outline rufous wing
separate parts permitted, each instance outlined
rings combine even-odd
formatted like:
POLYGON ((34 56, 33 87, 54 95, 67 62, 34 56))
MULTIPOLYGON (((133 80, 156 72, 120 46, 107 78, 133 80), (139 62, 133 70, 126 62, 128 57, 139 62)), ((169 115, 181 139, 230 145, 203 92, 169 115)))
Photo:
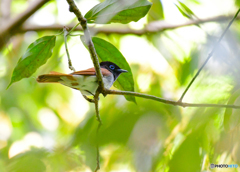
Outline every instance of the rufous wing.
MULTIPOLYGON (((96 72, 94 68, 90 68, 85 70, 79 71, 77 71, 70 74, 74 75, 96 75, 96 72)), ((111 73, 110 71, 104 68, 101 68, 101 71, 103 76, 108 75, 111 73)))

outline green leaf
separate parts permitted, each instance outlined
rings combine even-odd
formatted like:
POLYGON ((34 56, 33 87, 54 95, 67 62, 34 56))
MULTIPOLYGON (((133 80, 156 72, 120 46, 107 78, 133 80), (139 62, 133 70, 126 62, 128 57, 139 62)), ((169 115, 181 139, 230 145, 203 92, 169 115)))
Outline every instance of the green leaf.
MULTIPOLYGON (((110 61, 117 64, 119 67, 128 71, 128 73, 121 74, 118 78, 114 83, 113 86, 121 90, 128 91, 134 91, 134 82, 132 72, 130 67, 125 58, 121 53, 115 46, 108 42, 102 39, 97 37, 93 37, 92 40, 94 44, 94 46, 100 62, 103 61, 110 61)), ((137 102, 135 100, 135 97, 131 96, 125 96, 125 98, 129 101, 137 102)), ((83 35, 82 37, 81 35, 81 39, 85 46, 86 46, 83 35)))
MULTIPOLYGON (((93 36, 92 40, 97 53, 99 58, 100 58, 100 61, 110 61, 117 64, 119 67, 128 71, 128 73, 125 73, 119 76, 119 78, 115 81, 113 85, 117 88, 121 90, 130 91, 134 91, 134 82, 132 72, 130 67, 124 56, 121 53, 115 46, 108 42, 100 38, 94 37, 93 36)), ((125 97, 128 101, 132 101, 135 102, 135 97, 131 96, 125 96, 125 97)))
POLYGON ((197 135, 196 137, 196 133, 192 133, 188 135, 179 147, 173 154, 171 159, 169 163, 169 172, 184 171, 186 172, 201 171, 201 157, 199 149, 200 149, 199 140, 197 135), (187 163, 190 162, 192 163, 187 163))
POLYGON ((164 15, 163 8, 161 0, 151 0, 152 4, 153 3, 151 8, 148 13, 148 20, 149 22, 153 21, 160 20, 164 19, 164 15))
POLYGON ((185 4, 180 1, 178 1, 181 6, 188 14, 188 15, 195 16, 195 15, 192 10, 185 5, 185 4))
POLYGON ((178 1, 181 7, 179 7, 179 6, 175 4, 179 10, 182 14, 184 16, 190 19, 194 18, 192 17, 196 17, 196 16, 191 9, 186 6, 185 4, 180 1, 178 1))
POLYGON ((125 24, 128 23, 132 21, 137 21, 146 15, 150 8, 152 4, 146 0, 135 0, 127 1, 111 0, 107 0, 95 6, 86 13, 84 17, 87 19, 88 23, 97 23, 102 24, 115 22, 116 23, 121 23, 125 24))
POLYGON ((185 17, 190 19, 191 17, 186 13, 177 5, 175 4, 179 11, 180 13, 181 11, 181 14, 185 17))
POLYGON ((235 5, 238 7, 240 7, 240 0, 235 0, 235 5))
POLYGON ((16 67, 15 68, 12 75, 11 81, 8 87, 13 83, 18 81, 24 78, 27 78, 31 76, 38 68, 44 64, 45 64, 48 59, 52 54, 52 50, 55 45, 56 37, 57 36, 46 36, 41 38, 40 38, 31 44, 30 45, 25 53, 19 60, 16 67))

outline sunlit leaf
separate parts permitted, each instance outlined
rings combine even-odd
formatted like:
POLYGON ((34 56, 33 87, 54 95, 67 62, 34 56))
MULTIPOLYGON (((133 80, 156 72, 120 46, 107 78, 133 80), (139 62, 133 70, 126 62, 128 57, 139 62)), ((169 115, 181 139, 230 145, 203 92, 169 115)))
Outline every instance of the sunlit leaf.
POLYGON ((240 7, 240 0, 235 0, 235 2, 236 6, 240 7))
POLYGON ((152 6, 148 13, 148 21, 153 21, 160 20, 164 19, 164 13, 162 4, 161 0, 152 0, 151 3, 152 1, 152 6))
MULTIPOLYGON (((108 42, 100 38, 94 37, 93 36, 92 40, 100 61, 110 61, 117 64, 119 67, 128 71, 128 73, 121 74, 118 78, 114 83, 113 85, 117 88, 121 90, 128 91, 134 91, 134 82, 132 72, 130 67, 124 56, 121 53, 115 46, 108 42)), ((132 101, 135 102, 135 97, 131 96, 125 96, 125 97, 128 101, 132 101)), ((83 35, 81 38, 83 42, 84 43, 83 35)))
POLYGON ((118 23, 128 23, 132 21, 137 21, 146 15, 150 8, 152 4, 146 0, 134 0, 130 1, 122 0, 107 0, 95 6, 85 14, 84 18, 85 17, 89 23, 100 23, 102 24, 115 22, 118 23))
POLYGON ((38 172, 42 172, 46 171, 46 167, 43 161, 42 160, 47 154, 48 153, 44 150, 34 148, 32 152, 32 149, 31 151, 20 154, 15 157, 10 159, 10 162, 7 167, 8 171, 20 172, 24 171, 25 172, 33 172, 31 171, 38 172))
POLYGON ((180 1, 178 1, 182 8, 186 11, 188 15, 194 16, 195 15, 192 10, 188 8, 185 4, 180 1))
POLYGON ((11 81, 8 87, 13 83, 18 81, 24 78, 28 78, 29 77, 41 66, 46 63, 46 62, 52 54, 52 50, 55 45, 56 37, 57 36, 46 36, 39 39, 38 39, 29 46, 27 50, 24 54, 19 60, 16 67, 15 68, 12 75, 11 81))
POLYGON ((178 149, 174 152, 172 158, 169 163, 169 168, 170 166, 169 172, 182 171, 190 172, 197 171, 201 171, 201 158, 199 150, 200 149, 199 144, 199 142, 195 133, 191 133, 190 135, 186 136, 186 138, 181 144, 178 149), (192 163, 187 163, 190 162, 192 163))
POLYGON ((194 18, 192 17, 196 17, 196 16, 193 11, 189 8, 183 3, 180 1, 178 1, 180 6, 179 6, 175 4, 178 9, 182 14, 184 16, 190 19, 194 18))
POLYGON ((193 49, 190 54, 190 56, 185 58, 183 62, 182 61, 180 66, 179 64, 178 67, 176 71, 175 71, 179 82, 181 85, 188 84, 190 78, 191 80, 192 76, 197 69, 198 67, 199 58, 198 57, 198 53, 196 49, 193 49))
POLYGON ((182 15, 187 18, 191 18, 187 13, 182 10, 179 6, 175 4, 179 11, 179 13, 180 11, 182 15))

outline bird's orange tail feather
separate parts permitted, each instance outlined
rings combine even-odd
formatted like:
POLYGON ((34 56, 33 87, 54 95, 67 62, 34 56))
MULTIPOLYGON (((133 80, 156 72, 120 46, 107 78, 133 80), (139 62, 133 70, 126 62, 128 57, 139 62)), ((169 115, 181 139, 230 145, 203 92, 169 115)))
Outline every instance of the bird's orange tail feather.
POLYGON ((60 81, 62 81, 61 77, 67 75, 65 74, 64 74, 56 72, 50 72, 50 74, 46 74, 38 76, 37 81, 37 82, 42 83, 56 83, 60 81))

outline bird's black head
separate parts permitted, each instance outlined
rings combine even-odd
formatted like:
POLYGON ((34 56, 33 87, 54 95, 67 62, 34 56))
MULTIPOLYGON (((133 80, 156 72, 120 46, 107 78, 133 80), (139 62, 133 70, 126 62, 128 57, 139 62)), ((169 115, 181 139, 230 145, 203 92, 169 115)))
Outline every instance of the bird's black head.
POLYGON ((128 72, 127 70, 122 69, 114 63, 107 61, 103 61, 105 62, 101 62, 100 65, 101 67, 105 68, 110 71, 113 75, 114 76, 114 80, 118 79, 117 78, 121 73, 128 72))

